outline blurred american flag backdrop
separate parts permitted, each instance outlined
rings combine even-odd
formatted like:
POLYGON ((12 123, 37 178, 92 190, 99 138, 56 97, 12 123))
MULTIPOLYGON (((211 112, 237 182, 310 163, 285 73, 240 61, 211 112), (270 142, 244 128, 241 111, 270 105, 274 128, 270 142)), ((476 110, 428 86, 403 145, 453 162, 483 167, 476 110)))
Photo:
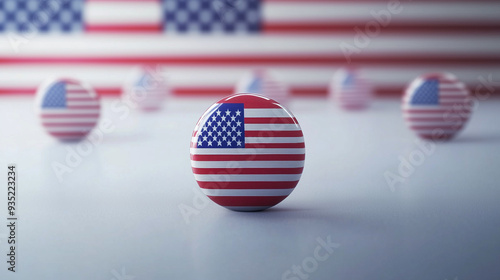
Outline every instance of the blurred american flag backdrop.
POLYGON ((0 94, 34 94, 38 85, 49 75, 63 75, 88 81, 101 95, 118 95, 130 69, 141 64, 161 65, 168 74, 173 93, 180 96, 213 95, 231 94, 237 80, 251 69, 269 69, 281 75, 294 96, 323 96, 327 94, 328 83, 336 70, 347 65, 357 66, 373 81, 377 95, 400 95, 408 82, 421 73, 439 71, 450 71, 473 88, 479 83, 478 77, 500 71, 500 1, 434 0, 410 1, 364 0, 358 1, 336 0, 73 0, 0 0, 0 94))

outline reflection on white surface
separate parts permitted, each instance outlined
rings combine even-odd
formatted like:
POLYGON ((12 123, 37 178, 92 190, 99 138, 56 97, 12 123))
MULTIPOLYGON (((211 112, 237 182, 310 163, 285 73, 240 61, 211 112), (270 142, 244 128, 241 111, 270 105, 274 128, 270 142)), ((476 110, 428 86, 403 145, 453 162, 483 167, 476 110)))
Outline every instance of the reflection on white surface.
MULTIPOLYGON (((398 100, 378 100, 368 111, 349 113, 324 105, 323 100, 292 102, 290 108, 300 121, 307 143, 307 162, 300 182, 291 196, 273 209, 257 213, 235 213, 209 201, 198 210, 193 203, 193 189, 198 188, 190 167, 189 142, 198 117, 214 100, 173 100, 164 111, 146 116, 132 115, 123 120, 116 118, 116 130, 105 137, 60 184, 50 166, 51 162, 64 159, 68 148, 78 144, 60 144, 44 134, 32 112, 32 100, 28 98, 1 98, 0 103, 0 167, 15 162, 19 170, 19 271, 15 274, 8 273, 5 266, 0 266, 0 279, 112 279, 123 272, 138 279, 280 279, 285 272, 314 254, 318 238, 330 237, 340 246, 308 276, 312 279, 490 279, 500 274, 498 264, 500 245, 499 176, 497 170, 500 163, 500 130, 492 119, 498 110, 500 101, 492 99, 483 102, 468 126, 453 142, 437 144, 435 152, 402 184, 391 191, 383 177, 384 171, 398 169, 398 156, 406 156, 416 148, 415 137, 404 125, 398 100), (182 203, 195 209, 187 224, 179 209, 182 203), (26 113, 13 118, 13 111, 26 113)), ((104 100, 103 117, 110 117, 109 100, 104 100)), ((0 209, 6 209, 6 192, 0 192, 0 209)), ((0 244, 0 253, 4 255, 6 244, 3 238, 0 244)), ((0 237, 6 235, 6 228, 1 226, 0 237)))

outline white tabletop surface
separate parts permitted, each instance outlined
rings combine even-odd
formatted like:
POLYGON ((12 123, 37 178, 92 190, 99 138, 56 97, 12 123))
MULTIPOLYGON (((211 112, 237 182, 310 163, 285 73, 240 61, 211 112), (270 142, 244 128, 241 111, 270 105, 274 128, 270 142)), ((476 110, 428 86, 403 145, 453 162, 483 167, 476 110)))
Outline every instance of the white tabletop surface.
POLYGON ((191 172, 189 157, 190 136, 197 120, 214 99, 171 99, 164 110, 156 113, 134 113, 124 116, 111 110, 112 99, 104 99, 103 116, 112 122, 114 130, 103 135, 102 142, 92 145, 88 153, 59 181, 52 167, 55 162, 65 163, 70 152, 87 148, 81 143, 60 143, 44 133, 36 118, 31 97, 1 97, 0 103, 0 185, 0 259, 5 260, 7 252, 7 164, 16 163, 18 170, 18 244, 16 273, 9 272, 5 261, 0 265, 0 279, 116 279, 399 279, 439 280, 500 279, 500 126, 498 121, 500 100, 491 99, 480 102, 469 124, 456 139, 436 146, 404 181, 391 187, 383 176, 387 171, 397 174, 401 159, 418 153, 417 137, 404 125, 398 99, 379 99, 367 111, 345 112, 321 100, 295 100, 289 106, 302 126, 306 141, 306 166, 301 180, 292 194, 283 202, 267 211, 252 213, 233 212, 217 205, 202 196, 191 172), (320 246, 322 242, 336 243, 328 251, 320 246), (184 217, 180 209, 191 209, 191 215, 184 217))

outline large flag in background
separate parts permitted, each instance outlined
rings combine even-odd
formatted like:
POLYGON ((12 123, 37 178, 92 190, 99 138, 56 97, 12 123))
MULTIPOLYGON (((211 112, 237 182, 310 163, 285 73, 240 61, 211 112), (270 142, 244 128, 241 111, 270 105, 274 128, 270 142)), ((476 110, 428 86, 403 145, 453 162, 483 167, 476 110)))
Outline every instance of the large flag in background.
POLYGON ((358 66, 374 84, 376 94, 401 94, 406 84, 423 72, 450 71, 473 88, 481 80, 500 71, 500 2, 487 0, 469 1, 461 0, 409 1, 364 0, 360 1, 330 0, 31 0, 0 0, 0 94, 31 94, 48 75, 65 75, 88 81, 101 94, 118 94, 131 68, 143 64, 158 64, 165 68, 174 94, 183 95, 214 94, 230 94, 239 78, 252 69, 268 69, 280 74, 289 86, 293 95, 326 95, 328 84, 335 70, 348 65, 358 66))

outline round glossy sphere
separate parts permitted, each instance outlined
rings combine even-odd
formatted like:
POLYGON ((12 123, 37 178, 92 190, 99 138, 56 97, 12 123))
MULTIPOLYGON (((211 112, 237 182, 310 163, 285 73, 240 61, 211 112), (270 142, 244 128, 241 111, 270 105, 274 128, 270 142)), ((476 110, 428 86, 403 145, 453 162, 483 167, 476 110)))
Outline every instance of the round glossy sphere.
POLYGON ((434 140, 445 140, 454 137, 464 126, 468 120, 471 114, 471 101, 469 91, 463 83, 457 80, 454 75, 447 73, 433 73, 423 75, 415 79, 408 87, 403 98, 402 103, 403 116, 409 128, 422 138, 434 140))
POLYGON ((372 98, 372 87, 370 82, 366 78, 362 77, 357 69, 353 68, 342 68, 335 73, 330 84, 329 93, 330 96, 341 108, 349 110, 362 109, 366 108, 370 105, 372 98))
POLYGON ((291 112, 274 100, 262 96, 251 94, 236 94, 225 98, 212 105, 200 118, 194 130, 190 150, 192 168, 195 178, 203 192, 212 200, 218 204, 232 210, 241 211, 258 211, 274 206, 287 197, 293 190, 297 184, 302 174, 305 156, 305 146, 302 131, 296 119, 291 112))
POLYGON ((133 69, 130 73, 123 87, 123 97, 124 101, 142 111, 156 111, 161 109, 166 100, 169 96, 170 92, 166 82, 166 78, 160 68, 151 66, 142 66, 133 69))
POLYGON ((60 140, 66 140, 73 141, 83 139, 96 125, 100 116, 100 100, 92 88, 88 85, 73 79, 58 78, 56 79, 51 79, 42 84, 37 91, 36 108, 43 127, 52 136, 60 140))
POLYGON ((290 97, 289 90, 285 84, 285 83, 281 81, 275 77, 268 71, 261 69, 252 72, 242 77, 238 83, 235 89, 235 93, 250 93, 262 95, 275 100, 283 104, 287 105, 289 101, 290 97))

